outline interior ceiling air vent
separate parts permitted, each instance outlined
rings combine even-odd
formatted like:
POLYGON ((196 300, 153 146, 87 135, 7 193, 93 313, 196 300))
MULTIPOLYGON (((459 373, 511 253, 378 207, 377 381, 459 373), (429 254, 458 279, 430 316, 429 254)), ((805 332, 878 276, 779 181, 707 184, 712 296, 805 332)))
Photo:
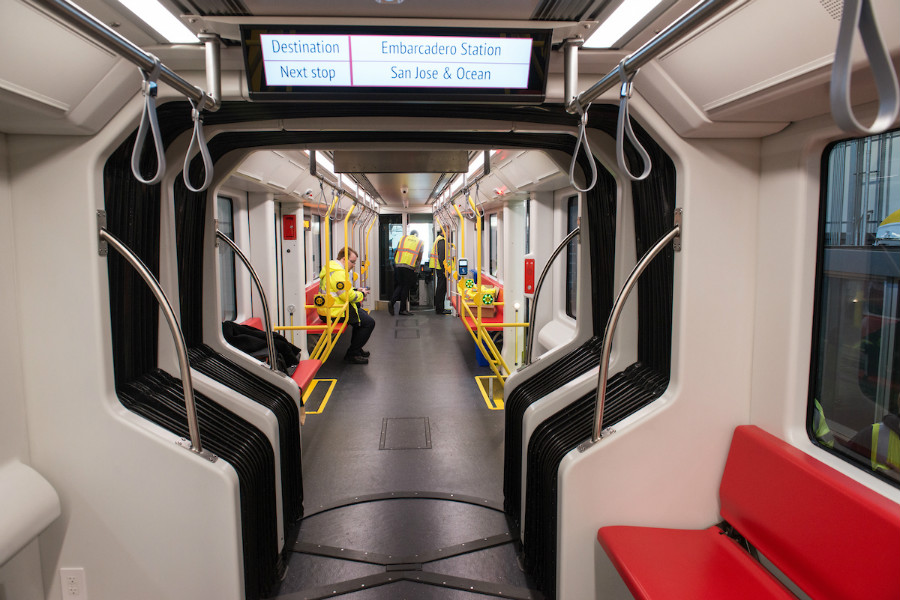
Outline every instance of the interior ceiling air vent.
POLYGON ((559 21, 580 21, 593 19, 612 0, 542 0, 532 13, 532 19, 536 20, 559 21))
POLYGON ((250 12, 241 0, 177 0, 173 3, 178 5, 182 14, 195 14, 201 16, 250 16, 250 12))
POLYGON ((844 0, 819 0, 821 5, 830 16, 835 20, 840 20, 842 15, 844 0))

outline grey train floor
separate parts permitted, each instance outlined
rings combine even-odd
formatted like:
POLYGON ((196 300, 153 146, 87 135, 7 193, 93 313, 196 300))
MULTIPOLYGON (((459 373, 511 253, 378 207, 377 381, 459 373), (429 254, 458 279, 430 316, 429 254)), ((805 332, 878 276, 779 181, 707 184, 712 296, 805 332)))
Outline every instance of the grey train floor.
MULTIPOLYGON (((342 360, 349 339, 341 339, 317 378, 338 380, 322 413, 308 415, 302 429, 305 515, 294 542, 286 576, 275 597, 279 600, 331 597, 353 600, 409 599, 472 600, 494 597, 541 598, 519 567, 502 507, 504 412, 487 408, 473 376, 490 374, 489 368, 476 366, 474 341, 456 318, 422 310, 411 316, 389 316, 385 311, 372 311, 377 325, 366 347, 371 353, 368 365, 348 364, 342 360)), ((320 382, 307 403, 314 410, 326 387, 320 382)))

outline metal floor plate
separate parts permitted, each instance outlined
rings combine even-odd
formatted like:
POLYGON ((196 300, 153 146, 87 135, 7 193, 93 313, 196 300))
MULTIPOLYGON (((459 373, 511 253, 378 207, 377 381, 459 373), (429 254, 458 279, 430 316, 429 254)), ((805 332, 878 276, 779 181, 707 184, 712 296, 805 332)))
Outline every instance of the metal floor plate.
MULTIPOLYGON (((385 311, 373 311, 376 327, 366 349, 371 352, 368 365, 352 365, 331 358, 320 370, 317 377, 338 379, 324 413, 309 416, 302 430, 305 512, 289 557, 287 575, 273 599, 290 600, 305 598, 453 600, 474 600, 492 597, 539 598, 516 561, 516 543, 502 512, 504 413, 487 409, 473 377, 491 373, 476 363, 474 342, 458 320, 419 310, 414 317, 390 317, 385 311)), ((331 355, 342 357, 350 338, 343 335, 331 355)))

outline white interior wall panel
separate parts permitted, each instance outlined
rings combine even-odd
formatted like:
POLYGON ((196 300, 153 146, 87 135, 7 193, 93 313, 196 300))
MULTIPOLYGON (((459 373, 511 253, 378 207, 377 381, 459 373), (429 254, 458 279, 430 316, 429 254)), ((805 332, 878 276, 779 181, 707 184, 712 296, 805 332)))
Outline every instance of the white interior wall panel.
POLYGON ((613 580, 595 580, 595 556, 601 551, 596 540, 597 529, 603 525, 624 524, 694 528, 710 526, 718 520, 718 487, 733 427, 750 419, 750 369, 755 280, 759 147, 758 141, 700 141, 690 145, 676 136, 651 109, 637 102, 638 117, 670 152, 678 170, 676 205, 685 208, 681 252, 675 255, 672 382, 661 398, 616 426, 616 431, 585 452, 571 451, 560 465, 558 584, 559 598, 593 597, 594 590, 619 585, 618 576, 603 569, 596 572, 613 580))
POLYGON ((222 459, 213 464, 176 445, 174 437, 125 410, 114 395, 107 270, 106 259, 99 256, 96 211, 103 207, 102 167, 107 154, 134 125, 139 113, 139 98, 135 98, 125 113, 114 116, 108 129, 93 137, 19 136, 10 141, 10 166, 16 265, 20 299, 21 329, 30 333, 20 346, 33 465, 55 487, 61 499, 63 514, 39 538, 47 598, 60 598, 59 567, 84 567, 92 597, 153 600, 203 596, 239 600, 243 592, 239 501, 236 474, 222 459), (48 343, 52 345, 53 360, 48 359, 48 343), (45 243, 48 235, 55 236, 52 244, 45 243), (186 570, 185 556, 192 557, 186 570))
MULTIPOLYGON (((0 311, 7 316, 7 326, 0 340, 0 378, 4 383, 0 398, 0 474, 11 467, 31 463, 26 416, 25 393, 21 360, 21 325, 15 257, 16 253, 13 208, 9 170, 7 136, 0 133, 0 282, 0 311)), ((39 544, 36 538, 13 556, 0 563, 0 589, 11 597, 26 600, 43 600, 39 544)), ((18 483, 11 478, 0 478, 0 498, 7 498, 17 492, 18 483)), ((5 538, 10 532, 4 530, 0 537, 5 538)))

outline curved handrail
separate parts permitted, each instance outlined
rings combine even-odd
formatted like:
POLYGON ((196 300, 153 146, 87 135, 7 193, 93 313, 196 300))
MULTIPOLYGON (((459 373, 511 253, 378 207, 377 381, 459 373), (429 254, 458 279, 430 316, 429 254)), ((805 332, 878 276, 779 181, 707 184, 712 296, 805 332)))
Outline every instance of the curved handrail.
POLYGON ((526 341, 525 356, 523 366, 531 365, 532 359, 533 337, 534 335, 537 303, 544 280, 555 259, 568 244, 575 237, 580 235, 580 227, 576 227, 564 238, 551 255, 546 264, 540 276, 532 298, 529 317, 529 327, 526 341))
POLYGON ((637 282, 639 277, 654 258, 672 241, 680 236, 681 229, 680 218, 680 211, 676 211, 676 222, 673 229, 648 250, 634 268, 622 288, 615 301, 604 331, 603 342, 597 391, 597 401, 595 407, 595 421, 591 441, 585 444, 583 449, 596 442, 602 437, 602 426, 612 341, 617 323, 626 301, 637 282))
POLYGON ((256 286, 261 299, 263 311, 263 319, 269 358, 269 365, 271 370, 277 370, 275 349, 271 323, 267 300, 262 284, 255 270, 250 262, 240 249, 227 235, 216 229, 216 237, 224 241, 234 252, 246 266, 256 286))
POLYGON ((217 460, 215 456, 203 450, 201 441, 188 355, 184 336, 174 312, 161 286, 150 270, 136 254, 106 229, 102 227, 99 230, 99 238, 117 251, 138 273, 148 285, 157 301, 172 334, 180 369, 191 445, 190 450, 203 456, 213 462, 217 460))

